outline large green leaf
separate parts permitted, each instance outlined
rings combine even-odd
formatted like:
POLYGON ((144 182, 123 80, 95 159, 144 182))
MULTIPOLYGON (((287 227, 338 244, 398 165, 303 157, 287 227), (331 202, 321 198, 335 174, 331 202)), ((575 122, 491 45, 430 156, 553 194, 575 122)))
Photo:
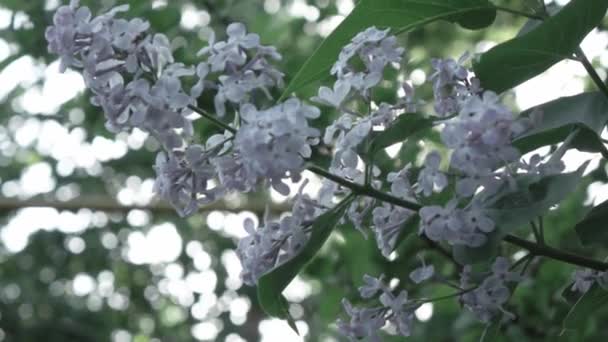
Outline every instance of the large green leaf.
POLYGON ((591 287, 585 294, 583 294, 570 310, 564 319, 563 324, 563 331, 583 329, 590 317, 593 317, 598 310, 605 308, 608 303, 608 292, 596 284, 591 287))
POLYGON ((528 32, 504 43, 498 45, 481 55, 480 59, 474 65, 474 70, 484 89, 500 92, 510 89, 523 82, 543 72, 556 63, 565 58, 570 58, 585 36, 601 22, 608 7, 608 0, 573 0, 559 12, 528 32))
POLYGON ((493 205, 495 209, 485 211, 497 225, 496 230, 488 235, 488 242, 480 247, 474 248, 456 244, 453 249, 454 256, 459 263, 466 264, 472 264, 487 261, 496 255, 498 251, 497 245, 504 237, 515 229, 524 225, 544 214, 554 205, 559 203, 577 188, 583 173, 588 163, 586 163, 576 171, 569 173, 555 175, 546 177, 538 181, 527 184, 527 179, 520 182, 521 190, 505 194, 493 205))
POLYGON ((600 152, 608 156, 608 151, 601 141, 600 136, 604 126, 608 120, 608 100, 602 92, 590 92, 568 97, 564 97, 538 106, 523 112, 521 116, 528 116, 535 112, 540 114, 540 119, 536 126, 515 140, 514 145, 524 153, 531 151, 539 147, 558 143, 564 140, 575 127, 582 129, 571 145, 582 151, 600 152))
POLYGON ((402 142, 408 138, 413 134, 432 127, 433 120, 426 118, 419 114, 414 113, 401 115, 386 129, 373 138, 371 149, 372 152, 392 145, 396 143, 402 142))
POLYGON ((295 277, 313 258, 329 237, 340 219, 351 200, 347 199, 339 204, 333 209, 321 215, 317 218, 312 226, 312 231, 309 241, 299 254, 287 262, 261 277, 258 281, 257 294, 261 306, 268 315, 290 320, 287 301, 281 293, 295 277))
POLYGON ((489 213, 494 220, 500 224, 499 229, 502 234, 506 234, 518 227, 542 215, 554 205, 559 203, 575 190, 579 186, 582 175, 589 162, 582 165, 577 171, 549 176, 531 184, 521 191, 507 195, 500 199, 496 204, 496 209, 491 210, 489 213))
POLYGON ((576 225, 575 229, 580 240, 583 245, 587 245, 598 244, 604 246, 608 243, 608 199, 595 207, 576 225))
POLYGON ((493 22, 496 12, 493 6, 486 0, 362 0, 355 8, 325 40, 309 58, 291 81, 283 93, 282 98, 288 96, 293 92, 306 85, 327 76, 332 65, 336 60, 341 49, 359 32, 371 26, 386 27, 393 28, 401 32, 409 31, 426 24, 440 20, 454 21, 467 28, 481 28, 489 25, 493 22))

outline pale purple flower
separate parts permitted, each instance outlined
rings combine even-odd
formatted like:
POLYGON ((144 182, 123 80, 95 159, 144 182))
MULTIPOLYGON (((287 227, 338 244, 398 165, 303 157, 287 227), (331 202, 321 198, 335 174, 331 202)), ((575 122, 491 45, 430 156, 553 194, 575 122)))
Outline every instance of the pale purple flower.
POLYGON ((424 196, 430 196, 434 192, 441 192, 448 184, 448 180, 445 174, 439 170, 441 159, 439 152, 434 151, 427 154, 424 164, 424 168, 420 172, 418 178, 419 191, 423 193, 424 196))
POLYGON ((416 284, 419 284, 433 277, 434 273, 435 275, 435 270, 433 265, 426 265, 426 264, 423 258, 419 256, 420 259, 422 264, 421 266, 413 270, 409 275, 410 279, 416 284))
POLYGON ((366 274, 363 278, 364 285, 358 288, 361 298, 370 298, 374 297, 377 293, 388 287, 384 283, 384 275, 379 276, 381 277, 376 278, 366 274))
POLYGON ((371 27, 357 34, 341 51, 336 62, 332 67, 330 72, 352 88, 358 91, 365 97, 369 89, 379 84, 381 80, 384 69, 387 65, 400 62, 405 49, 397 46, 397 42, 395 36, 387 36, 389 30, 379 30, 375 27, 371 27), (358 56, 365 66, 365 70, 361 71, 357 71, 350 63, 355 56, 358 56))
POLYGON ((346 82, 342 80, 337 80, 334 85, 333 89, 323 86, 319 87, 318 95, 310 99, 318 103, 328 105, 336 108, 340 108, 350 92, 352 86, 346 82))
POLYGON ((372 213, 373 217, 373 223, 372 230, 374 231, 378 247, 387 259, 396 246, 397 240, 403 229, 407 220, 411 218, 414 213, 413 211, 384 203, 384 204, 373 209, 372 213))
MULTIPOLYGON (((516 273, 509 271, 510 264, 507 259, 499 256, 492 265, 492 273, 484 278, 474 289, 465 293, 460 296, 460 300, 464 305, 468 309, 482 322, 487 323, 499 316, 501 316, 511 319, 515 318, 513 314, 505 310, 504 306, 512 294, 507 284, 520 281, 521 277, 516 273)), ((470 265, 461 272, 461 288, 472 288, 471 280, 472 278, 470 265)))
POLYGON ((595 282, 598 276, 598 272, 590 269, 576 269, 572 275, 574 282, 570 290, 584 293, 588 291, 595 282))

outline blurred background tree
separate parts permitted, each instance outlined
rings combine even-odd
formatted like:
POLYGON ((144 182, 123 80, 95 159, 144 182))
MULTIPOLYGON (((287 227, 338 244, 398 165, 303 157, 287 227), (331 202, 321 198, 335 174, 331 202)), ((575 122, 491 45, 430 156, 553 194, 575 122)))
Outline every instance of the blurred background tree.
MULTIPOLYGON (((246 217, 257 219, 268 202, 276 215, 281 213, 285 199, 274 192, 230 197, 187 219, 180 219, 168 205, 155 199, 152 192, 154 174, 152 166, 158 144, 140 130, 113 135, 105 130, 102 112, 90 105, 80 76, 73 72, 59 74, 55 57, 48 55, 44 33, 60 0, 0 0, 0 341, 278 341, 340 341, 331 323, 341 314, 340 299, 353 298, 364 273, 405 279, 416 263, 417 239, 408 239, 388 261, 378 253, 373 239, 366 240, 356 231, 346 226, 332 237, 318 258, 285 291, 303 337, 296 336, 285 323, 266 318, 256 303, 255 289, 243 286, 239 278, 240 266, 234 250, 236 240, 245 234, 241 224, 246 217)), ((149 19, 154 30, 175 38, 178 59, 190 65, 197 61, 196 52, 203 47, 211 29, 221 35, 229 23, 239 21, 261 35, 263 43, 275 45, 284 57, 282 64, 288 81, 319 43, 353 8, 354 0, 176 0, 130 1, 129 16, 149 19)), ((561 296, 573 269, 564 265, 541 260, 531 265, 536 281, 522 283, 509 307, 519 318, 501 328, 507 340, 534 341, 557 335, 570 304, 561 296)), ((468 31, 438 22, 401 38, 408 43, 409 76, 423 98, 431 92, 426 82, 432 57, 457 57, 465 51, 479 52, 516 34, 526 20, 501 13, 491 30, 468 31)), ((477 341, 484 330, 469 314, 462 314, 455 301, 426 304, 415 313, 420 323, 415 326, 411 341, 477 341)), ((592 180, 582 185, 560 208, 546 219, 547 237, 554 245, 581 251, 571 226, 583 215, 579 203, 600 203, 608 194, 605 163, 598 158, 593 166, 592 180)), ((572 61, 562 62, 543 75, 518 87, 508 100, 512 106, 524 109, 560 96, 576 94, 586 88, 584 69, 572 61)), ((604 77, 608 66, 608 33, 601 29, 591 33, 582 47, 604 77)), ((402 165, 438 138, 429 135, 425 143, 405 148, 395 147, 383 154, 386 165, 402 165)), ((599 313, 587 321, 584 332, 592 340, 607 340, 608 334, 599 313)), ((536 0, 497 1, 502 5, 527 11, 538 4, 536 0)), ((380 99, 395 96, 396 83, 403 75, 397 75, 376 96, 380 99)), ((117 3, 113 1, 81 1, 96 13, 117 3)), ((569 168, 575 169, 588 154, 569 151, 569 168)), ((430 252, 425 257, 447 272, 451 266, 430 252)), ((445 294, 445 289, 428 287, 420 295, 430 297, 445 294)), ((333 113, 326 111, 318 123, 320 127, 333 120, 333 113)), ((199 120, 196 129, 200 135, 214 128, 199 120)), ((317 92, 313 85, 298 94, 306 99, 317 92)), ((212 98, 202 98, 200 106, 212 109, 212 98)), ((568 1, 546 2, 559 7, 568 1)))

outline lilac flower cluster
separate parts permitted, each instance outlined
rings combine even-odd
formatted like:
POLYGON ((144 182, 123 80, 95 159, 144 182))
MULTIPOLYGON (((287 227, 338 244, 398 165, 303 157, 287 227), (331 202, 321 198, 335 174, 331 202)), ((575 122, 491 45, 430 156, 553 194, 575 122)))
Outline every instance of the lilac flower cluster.
POLYGON ((320 133, 308 125, 308 120, 318 117, 319 109, 292 99, 267 109, 256 109, 254 101, 258 93, 270 97, 271 88, 283 86, 283 74, 269 63, 282 58, 274 47, 261 45, 259 35, 246 32, 245 25, 238 23, 229 24, 226 31, 228 37, 226 41, 216 41, 215 34, 211 35, 208 46, 199 51, 199 55, 207 59, 194 66, 187 66, 174 60, 171 42, 165 35, 149 33, 150 23, 139 18, 129 20, 117 18, 117 14, 129 10, 127 5, 117 7, 94 18, 88 8, 79 6, 79 1, 72 0, 68 6, 60 6, 54 17, 54 24, 45 31, 50 51, 61 57, 61 71, 69 67, 82 71, 87 86, 93 93, 91 102, 103 109, 107 120, 106 126, 113 132, 137 128, 149 133, 161 142, 165 151, 158 153, 155 168, 157 175, 156 190, 184 216, 191 214, 201 206, 218 199, 230 191, 250 191, 260 184, 268 182, 281 193, 288 194, 289 188, 284 184, 283 179, 298 180, 304 167, 304 158, 309 157, 320 133), (240 118, 240 127, 233 126, 222 135, 211 136, 203 145, 194 143, 192 119, 193 108, 201 94, 207 91, 214 92, 214 104, 217 116, 225 116, 229 105, 240 118), (189 83, 194 83, 189 90, 184 85, 189 83))
POLYGON ((509 270, 510 265, 507 259, 502 257, 498 257, 493 264, 491 273, 483 279, 483 281, 475 286, 472 279, 473 275, 470 266, 466 266, 461 274, 460 286, 464 289, 473 289, 464 293, 460 296, 460 300, 466 308, 470 310, 480 321, 488 323, 500 316, 509 319, 513 319, 514 315, 506 310, 503 306, 511 296, 511 292, 508 284, 521 281, 520 275, 509 270))
POLYGON ((409 300, 407 291, 401 290, 397 296, 384 281, 383 276, 375 278, 365 274, 364 279, 365 285, 359 288, 359 292, 362 298, 369 299, 378 297, 380 306, 361 308, 354 307, 348 300, 343 300, 343 305, 350 318, 348 322, 340 320, 337 323, 340 332, 352 341, 364 339, 367 341, 381 341, 379 332, 387 323, 395 327, 399 335, 404 336, 410 336, 415 310, 420 306, 416 302, 409 300))
POLYGON ((484 209, 476 205, 468 209, 461 209, 457 207, 458 203, 456 199, 452 199, 445 207, 435 205, 423 207, 420 211, 421 221, 420 232, 424 234, 430 239, 434 241, 446 241, 452 245, 464 245, 474 247, 478 247, 484 244, 487 240, 485 234, 492 232, 495 227, 494 222, 484 213, 484 209))
MULTIPOLYGON (((369 138, 374 128, 387 128, 395 119, 399 113, 412 109, 412 99, 408 97, 413 92, 408 92, 405 98, 401 98, 395 104, 381 103, 366 115, 358 113, 349 105, 358 101, 370 102, 370 91, 380 84, 386 66, 398 66, 406 49, 397 45, 396 37, 388 35, 389 30, 381 30, 371 27, 357 35, 343 48, 330 73, 337 78, 332 88, 321 86, 318 95, 311 99, 321 104, 333 107, 342 114, 325 130, 323 141, 326 145, 334 145, 334 152, 329 171, 355 183, 364 184, 367 180, 373 188, 380 188, 383 182, 377 179, 380 173, 378 168, 372 164, 364 165, 368 170, 361 169, 362 157, 358 148, 369 138)), ((353 202, 347 211, 347 217, 360 231, 364 232, 364 219, 370 212, 373 217, 371 227, 379 247, 384 255, 388 257, 393 250, 405 222, 413 216, 414 212, 385 203, 379 203, 369 197, 353 202)), ((393 189, 398 192, 397 196, 403 196, 410 191, 409 183, 405 183, 405 178, 395 173, 389 176, 389 182, 394 183, 393 189)), ((321 192, 326 201, 343 190, 333 182, 326 181, 321 192)))
POLYGON ((601 272, 589 269, 578 269, 573 272, 572 276, 573 282, 571 290, 584 293, 590 289, 592 285, 596 283, 604 289, 608 289, 608 272, 601 272))
POLYGON ((466 53, 457 61, 450 58, 446 59, 434 59, 431 61, 434 72, 430 78, 433 82, 433 89, 435 101, 434 108, 437 114, 442 117, 458 113, 461 109, 463 100, 481 91, 479 84, 479 80, 471 76, 469 72, 463 65, 470 56, 466 53))
POLYGON ((249 235, 239 241, 237 252, 242 264, 243 269, 240 275, 245 284, 253 286, 261 276, 289 260, 299 253, 306 244, 309 238, 309 228, 316 217, 323 212, 316 201, 301 192, 306 184, 305 181, 295 198, 291 215, 285 216, 278 221, 271 221, 267 210, 264 220, 266 225, 255 229, 252 219, 245 220, 245 229, 249 235))
MULTIPOLYGON (((59 7, 46 34, 50 51, 60 56, 61 71, 71 67, 81 71, 92 94, 91 102, 104 110, 107 128, 114 132, 138 128, 150 134, 162 144, 164 150, 158 153, 154 167, 157 175, 155 190, 184 217, 231 192, 248 192, 266 184, 285 196, 290 192, 287 180, 298 182, 314 147, 321 143, 331 151, 330 174, 345 181, 339 183, 325 178, 317 199, 303 193, 306 180, 295 197, 291 214, 273 221, 267 210, 263 226, 256 228, 252 219, 243 223, 248 236, 239 241, 237 251, 243 266, 241 277, 246 284, 255 285, 259 278, 298 255, 309 241, 311 225, 321 214, 334 207, 337 199, 350 195, 344 217, 367 237, 370 229, 382 254, 388 258, 394 251, 407 224, 420 215, 419 233, 439 245, 478 247, 488 242, 487 235, 497 229, 488 208, 493 202, 484 200, 506 186, 512 188, 517 173, 539 176, 560 172, 563 166, 557 157, 545 162, 538 155, 524 162, 512 144, 514 138, 532 125, 535 119, 516 119, 495 93, 483 90, 478 81, 463 65, 467 58, 432 61, 435 122, 449 156, 449 163, 443 163, 440 151, 428 151, 420 168, 408 162, 402 169, 384 175, 366 151, 375 132, 389 128, 399 116, 416 110, 423 102, 414 98, 414 89, 406 82, 401 84, 405 95, 392 103, 373 103, 373 89, 381 83, 387 66, 399 68, 405 51, 388 31, 371 27, 358 34, 343 48, 330 72, 336 79, 332 87, 322 86, 312 101, 339 112, 337 119, 322 132, 309 123, 320 116, 320 110, 295 98, 262 109, 257 99, 263 97, 272 101, 272 89, 283 85, 283 74, 270 63, 282 58, 274 47, 261 45, 259 35, 247 32, 244 24, 234 23, 226 28, 227 40, 217 40, 214 32, 198 54, 204 61, 190 66, 174 61, 172 44, 165 35, 151 33, 149 23, 139 18, 128 20, 116 17, 129 6, 119 6, 95 17, 75 0, 68 6, 59 7), (194 110, 224 128, 224 132, 197 142, 193 130, 194 110), (216 117, 196 107, 198 98, 207 93, 212 93, 216 117), (441 193, 450 186, 454 182, 455 196, 442 204, 432 202, 434 194, 441 193), (418 212, 399 206, 399 200, 408 201, 421 208, 418 212), (383 191, 395 200, 387 202, 368 194, 383 191), (228 115, 234 124, 222 123, 228 115), (357 112, 362 108, 369 108, 366 114, 357 112), (360 189, 370 190, 366 195, 360 189)), ((409 337, 415 309, 424 301, 408 299, 408 293, 388 286, 383 279, 366 276, 359 292, 364 299, 378 299, 380 305, 364 308, 353 307, 346 299, 343 303, 350 320, 337 322, 340 331, 351 339, 380 340, 379 330, 392 325, 400 335, 409 337)), ((499 256, 495 261, 489 274, 473 275, 469 265, 461 273, 461 291, 455 295, 481 322, 490 322, 500 316, 513 317, 504 307, 511 294, 510 286, 521 278, 511 271, 508 260, 499 256)), ((575 272, 573 290, 586 292, 595 281, 603 287, 608 283, 606 273, 580 269, 575 272)), ((434 266, 423 264, 409 276, 415 284, 436 279, 434 266)))
POLYGON ((289 194, 289 187, 281 181, 288 175, 295 182, 300 181, 300 175, 304 165, 304 158, 309 158, 312 152, 311 146, 317 144, 320 132, 316 129, 308 126, 308 119, 316 119, 320 114, 319 110, 315 107, 302 104, 299 100, 292 98, 283 103, 265 110, 259 111, 251 104, 242 105, 240 115, 243 124, 235 135, 233 152, 217 158, 216 160, 222 184, 230 184, 230 188, 236 189, 240 191, 247 191, 253 188, 263 179, 267 179, 275 190, 284 195, 289 194))

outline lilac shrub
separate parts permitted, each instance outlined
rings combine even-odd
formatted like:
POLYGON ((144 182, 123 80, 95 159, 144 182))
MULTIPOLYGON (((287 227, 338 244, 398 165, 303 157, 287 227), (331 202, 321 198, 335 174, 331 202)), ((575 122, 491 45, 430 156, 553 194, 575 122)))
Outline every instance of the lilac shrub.
MULTIPOLYGON (((256 228, 250 219, 243 224, 248 235, 238 242, 237 253, 243 265, 242 280, 255 287, 260 278, 298 256, 309 241, 315 220, 349 198, 341 221, 350 223, 366 237, 373 236, 382 255, 390 259, 408 222, 420 217, 418 235, 436 248, 483 247, 500 224, 492 216, 494 196, 518 191, 517 177, 544 177, 561 173, 564 168, 559 154, 548 159, 535 155, 525 162, 512 141, 535 125, 534 117, 516 117, 495 92, 483 89, 483 85, 467 67, 468 58, 431 60, 433 99, 418 99, 410 82, 401 83, 404 95, 392 103, 375 103, 373 90, 382 83, 387 67, 403 72, 406 51, 389 29, 367 28, 343 47, 329 73, 336 79, 332 86, 321 86, 310 103, 332 108, 338 115, 329 126, 318 129, 313 121, 321 115, 321 109, 296 96, 270 106, 272 91, 283 86, 283 73, 272 64, 282 58, 275 47, 262 45, 259 35, 248 32, 241 22, 228 25, 225 41, 212 34, 207 45, 199 51, 200 63, 188 66, 175 60, 169 37, 150 31, 150 24, 142 18, 124 19, 118 17, 129 8, 124 4, 94 18, 89 9, 72 0, 69 6, 59 7, 46 34, 50 52, 59 55, 62 69, 80 70, 92 94, 91 103, 104 111, 107 129, 116 132, 139 128, 157 139, 163 146, 156 159, 156 192, 175 207, 180 216, 189 216, 203 206, 234 192, 246 193, 270 187, 284 195, 291 193, 287 182, 300 182, 314 149, 320 144, 332 151, 328 170, 310 169, 324 177, 319 196, 311 197, 303 192, 306 180, 295 196, 291 213, 275 221, 267 212, 262 226, 256 228), (444 149, 425 151, 422 165, 408 164, 385 175, 366 153, 372 138, 410 114, 426 107, 429 102, 435 113, 426 117, 440 133, 444 149), (197 140, 192 121, 208 120, 223 132, 197 140), (197 99, 206 93, 213 96, 214 114, 197 107, 197 99), (455 190, 449 200, 437 200, 450 186, 455 190)), ((366 276, 359 295, 371 304, 357 308, 345 299, 343 303, 349 319, 337 321, 339 331, 351 339, 380 340, 379 331, 391 325, 395 334, 410 335, 415 310, 433 298, 410 298, 403 284, 391 287, 384 277, 366 276)), ((458 265, 460 280, 455 297, 483 323, 514 318, 505 307, 521 277, 505 257, 498 256, 489 270, 475 270, 469 265, 458 265)), ((585 292, 596 282, 605 287, 607 274, 594 270, 576 271, 572 289, 585 292)), ((422 261, 422 266, 408 273, 414 286, 447 278, 422 261)))

